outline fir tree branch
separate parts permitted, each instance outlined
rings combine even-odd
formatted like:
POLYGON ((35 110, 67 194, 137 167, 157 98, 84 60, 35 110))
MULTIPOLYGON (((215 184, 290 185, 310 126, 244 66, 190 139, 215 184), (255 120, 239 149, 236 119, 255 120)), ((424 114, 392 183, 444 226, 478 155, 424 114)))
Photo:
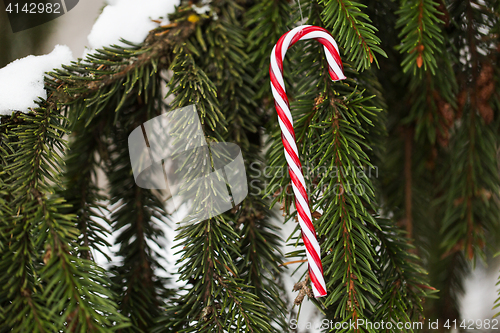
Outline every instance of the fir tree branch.
MULTIPOLYGON (((133 45, 129 48, 113 47, 106 48, 88 56, 85 61, 80 61, 57 71, 47 83, 47 89, 50 94, 49 100, 71 105, 72 128, 81 133, 83 140, 75 143, 78 153, 68 160, 71 166, 75 158, 86 158, 92 162, 94 151, 99 150, 101 154, 107 155, 111 162, 106 165, 106 170, 111 180, 112 203, 116 203, 124 198, 132 204, 121 206, 113 213, 114 226, 115 230, 124 227, 118 239, 122 246, 118 254, 123 255, 127 264, 116 269, 113 288, 119 295, 118 300, 122 313, 131 318, 134 328, 118 324, 129 322, 125 320, 117 321, 118 325, 113 328, 125 331, 148 330, 153 324, 153 319, 159 315, 159 308, 167 294, 163 279, 159 278, 152 271, 160 266, 156 261, 157 255, 150 248, 147 242, 160 237, 161 233, 151 220, 152 217, 159 218, 165 214, 159 212, 163 204, 148 191, 134 191, 135 185, 130 173, 130 161, 127 148, 127 137, 130 131, 142 123, 160 112, 163 98, 160 94, 163 81, 158 73, 169 65, 169 57, 176 41, 192 33, 193 23, 183 24, 179 23, 165 30, 153 31, 142 45, 133 45), (108 127, 117 122, 121 113, 129 116, 111 134, 107 133, 107 139, 112 139, 113 143, 106 142, 115 148, 110 152, 102 149, 100 139, 91 134, 95 126, 102 126, 102 120, 108 127), (144 263, 149 265, 143 270, 144 263)), ((102 228, 92 219, 103 215, 95 216, 94 208, 99 208, 97 203, 92 198, 99 198, 96 190, 88 181, 98 165, 94 162, 88 165, 87 174, 77 173, 78 176, 88 176, 80 184, 85 198, 78 202, 87 205, 80 217, 81 227, 93 226, 96 228, 83 230, 83 242, 87 233, 90 242, 100 242, 104 239, 92 231, 102 232, 102 228)), ((68 177, 76 170, 70 168, 68 177)), ((69 199, 74 198, 69 191, 69 199)))
POLYGON ((318 3, 324 5, 322 16, 326 27, 332 29, 333 36, 338 40, 341 47, 344 48, 344 52, 348 60, 352 62, 357 71, 362 71, 370 67, 373 60, 378 64, 375 52, 387 58, 386 54, 379 46, 381 42, 379 37, 375 35, 377 28, 371 24, 372 22, 367 14, 363 10, 366 6, 356 1, 340 0, 320 0, 318 3))
MULTIPOLYGON (((255 181, 261 171, 255 171, 256 165, 262 166, 260 154, 261 140, 260 136, 262 117, 254 111, 258 107, 254 99, 256 95, 252 77, 254 71, 250 58, 262 53, 260 48, 248 57, 245 52, 246 42, 253 46, 256 41, 249 39, 238 20, 245 10, 231 2, 215 3, 212 8, 218 12, 219 19, 210 21, 203 30, 200 40, 205 40, 208 56, 197 57, 195 61, 206 69, 207 76, 215 85, 221 112, 225 115, 228 131, 224 135, 225 141, 234 142, 240 147, 247 171, 249 189, 256 188, 255 181)), ((233 228, 238 231, 241 241, 241 254, 235 254, 234 258, 240 273, 240 277, 247 285, 247 291, 255 294, 267 306, 269 320, 277 323, 276 330, 287 330, 285 313, 286 306, 282 300, 284 292, 276 282, 281 270, 277 266, 281 262, 280 239, 277 235, 278 229, 272 225, 266 205, 261 198, 261 192, 253 196, 251 192, 243 202, 232 210, 228 216, 234 223, 233 228)), ((275 9, 280 4, 266 2, 266 10, 275 9)), ((199 45, 192 41, 197 50, 202 48, 201 41, 199 45)), ((262 4, 256 4, 251 11, 262 7, 262 4)), ((265 34, 276 34, 266 30, 265 34)))
MULTIPOLYGON (((109 147, 100 150, 108 159, 103 166, 109 182, 109 204, 112 208, 110 218, 113 231, 116 236, 115 245, 120 246, 116 254, 122 259, 122 263, 111 268, 112 274, 113 288, 118 296, 117 300, 121 313, 131 319, 132 327, 119 330, 123 332, 149 332, 155 324, 155 320, 161 313, 161 307, 170 294, 165 285, 167 281, 159 274, 162 267, 158 261, 160 256, 153 247, 161 247, 160 240, 164 236, 162 228, 163 217, 168 216, 161 198, 148 189, 143 189, 136 184, 132 170, 129 142, 130 133, 147 121, 161 115, 164 105, 161 88, 165 83, 159 72, 158 64, 152 59, 127 74, 119 88, 111 88, 113 101, 111 105, 111 114, 88 115, 80 120, 83 124, 88 123, 88 118, 93 119, 91 123, 85 127, 84 135, 88 135, 97 126, 104 126, 110 130, 103 134, 104 138, 94 137, 95 140, 104 140, 109 147)), ((75 110, 75 114, 83 114, 83 110, 75 110)), ((98 141, 93 145, 100 145, 98 141)), ((120 62, 124 62, 125 56, 120 62)))
MULTIPOLYGON (((118 103, 111 99, 117 97, 116 92, 125 82, 126 86, 125 91, 131 91, 140 81, 133 79, 139 75, 141 68, 152 68, 155 73, 168 67, 172 60, 172 50, 178 44, 194 33, 194 24, 187 21, 173 23, 170 27, 152 30, 142 45, 136 45, 123 41, 129 44, 130 48, 116 47, 106 47, 91 54, 85 59, 56 70, 52 75, 53 79, 46 82, 46 88, 49 94, 48 101, 61 104, 70 104, 81 110, 85 110, 85 114, 70 114, 71 120, 74 125, 79 117, 86 117, 88 125, 94 116, 100 113, 109 105, 114 104, 117 112, 127 98, 127 94, 122 94, 118 103)), ((145 76, 142 89, 147 90, 149 81, 145 76)), ((120 115, 116 112, 115 119, 120 115)))
POLYGON ((490 43, 482 42, 480 38, 481 34, 489 34, 493 23, 499 20, 495 15, 484 11, 473 2, 465 2, 464 32, 471 57, 465 64, 464 69, 468 77, 467 82, 461 85, 463 92, 458 97, 459 112, 465 120, 461 126, 457 126, 451 157, 452 172, 450 176, 445 179, 443 186, 450 186, 450 191, 445 199, 447 204, 441 231, 443 235, 442 244, 448 254, 458 250, 464 250, 467 258, 471 259, 476 255, 484 256, 484 251, 486 243, 486 235, 496 233, 500 216, 500 207, 496 198, 499 188, 499 180, 495 148, 498 144, 494 127, 491 123, 493 119, 493 110, 489 103, 495 88, 495 72, 492 67, 490 55, 485 51, 495 52, 490 43), (481 24, 484 28, 485 33, 478 31, 481 24), (490 20, 487 15, 494 15, 490 20))
MULTIPOLYGON (((162 225, 162 217, 167 215, 164 209, 164 203, 149 190, 142 189, 137 186, 131 173, 130 159, 127 142, 128 136, 134 126, 121 130, 115 130, 111 137, 115 147, 110 152, 111 158, 109 167, 106 171, 110 184, 110 205, 117 207, 112 212, 111 219, 113 230, 117 236, 115 245, 120 245, 116 255, 122 258, 122 263, 112 268, 114 288, 119 296, 118 303, 122 314, 130 318, 135 327, 120 332, 136 332, 149 331, 154 325, 154 320, 161 314, 161 308, 168 293, 165 284, 167 280, 159 276, 159 271, 163 268, 157 260, 160 256, 152 247, 151 243, 155 243, 159 246, 158 240, 163 237, 162 225)), ((135 118, 144 119, 145 110, 132 108, 132 110, 124 110, 124 116, 131 120, 135 118)), ((135 120, 132 124, 138 125, 135 120)))
MULTIPOLYGON (((267 192, 280 201, 287 219, 295 218, 288 177, 281 174, 286 163, 275 121, 267 121, 271 102, 267 73, 270 49, 299 13, 287 0, 247 1, 211 0, 209 15, 199 14, 194 7, 202 1, 184 1, 169 18, 171 23, 152 31, 143 44, 126 47, 110 46, 51 74, 45 83, 49 97, 27 115, 2 116, 0 128, 0 269, 7 273, 0 276, 0 332, 113 332, 275 332, 288 330, 283 293, 279 280, 281 257, 277 229, 269 222, 268 199, 250 195, 244 202, 218 217, 178 227, 180 281, 186 284, 173 298, 156 272, 161 269, 153 244, 162 236, 158 220, 167 215, 158 196, 135 186, 126 142, 131 130, 164 111, 162 89, 166 82, 173 100, 166 109, 196 103, 207 142, 233 141, 240 146, 250 180, 260 179, 261 168, 249 163, 260 160, 261 132, 266 123, 271 132, 268 162, 273 174, 267 192), (91 261, 90 250, 106 245, 106 233, 98 221, 105 216, 93 175, 99 166, 98 151, 110 178, 114 229, 124 263, 108 273, 91 261), (66 169, 67 146, 61 136, 75 131, 66 169)), ((317 42, 304 42, 298 53, 291 50, 294 76, 286 74, 288 92, 296 95, 292 110, 305 175, 321 247, 329 298, 313 301, 329 320, 342 321, 359 318, 377 322, 415 322, 424 319, 459 319, 458 295, 463 292, 463 279, 470 271, 468 260, 486 254, 486 247, 498 241, 500 210, 497 151, 500 99, 499 32, 499 0, 461 1, 401 0, 396 25, 394 1, 361 1, 333 0, 300 0, 308 23, 332 29, 345 53, 347 81, 331 83, 323 53, 317 42), (432 300, 432 290, 411 244, 393 222, 377 217, 382 213, 413 220, 412 234, 430 272, 431 284, 441 290, 441 300, 432 300), (384 132, 383 95, 388 99, 391 133, 386 143, 392 150, 388 153, 378 149, 384 132), (385 156, 384 179, 378 184, 364 172, 378 163, 385 156), (375 59, 375 53, 383 54, 381 42, 393 60, 375 59), (377 78, 370 68, 372 59, 382 64, 377 78), (402 128, 415 128, 415 132, 402 136, 402 128), (395 45, 400 53, 392 54, 395 45)), ((300 304, 309 291, 307 279, 298 285, 300 304)), ((295 244, 302 247, 297 227, 291 238, 295 244)), ((303 260, 303 249, 288 254, 303 260)))
MULTIPOLYGON (((67 325, 68 329, 78 332, 103 331, 106 327, 110 328, 116 321, 125 326, 126 320, 118 314, 110 292, 105 288, 109 286, 109 282, 103 271, 87 260, 77 258, 75 252, 79 250, 76 241, 78 232, 75 226, 74 216, 60 214, 67 206, 62 199, 50 194, 51 187, 48 183, 61 184, 58 176, 61 172, 63 163, 56 150, 63 151, 65 144, 61 138, 67 126, 67 121, 54 106, 42 100, 41 107, 26 115, 19 115, 22 121, 10 127, 10 136, 15 137, 13 160, 5 169, 11 171, 11 177, 7 180, 13 196, 13 208, 19 213, 11 225, 21 225, 32 226, 24 230, 22 237, 27 241, 11 243, 17 245, 25 246, 24 250, 11 247, 6 254, 17 257, 21 253, 24 257, 24 261, 18 260, 19 264, 12 265, 11 269, 16 269, 15 279, 9 278, 4 284, 11 290, 7 297, 13 300, 8 310, 12 314, 8 320, 9 325, 38 332, 58 330, 67 325), (17 308, 23 303, 28 305, 27 312, 17 308), (51 309, 51 312, 42 311, 43 308, 51 309), (17 289, 19 294, 11 293, 17 289)), ((5 256, 1 264, 8 263, 5 256)))
MULTIPOLYGON (((71 208, 67 209, 63 213, 77 216, 77 222, 80 233, 80 255, 86 259, 94 259, 90 250, 94 249, 110 260, 109 256, 103 251, 103 247, 111 246, 106 239, 111 233, 99 220, 109 225, 110 221, 106 218, 107 208, 103 203, 107 198, 101 194, 97 184, 97 168, 101 165, 97 158, 97 154, 102 152, 101 132, 105 124, 105 118, 101 117, 85 128, 85 120, 78 121, 71 135, 72 139, 66 161, 66 166, 64 190, 60 195, 66 199, 71 208)), ((77 109, 73 112, 80 113, 77 109)))
MULTIPOLYGON (((327 318, 339 322, 360 319, 375 320, 384 313, 385 319, 408 322, 420 315, 422 310, 420 300, 428 295, 423 289, 429 288, 419 265, 406 263, 405 250, 396 251, 397 246, 407 247, 406 240, 401 237, 401 232, 388 222, 384 227, 387 233, 383 233, 373 216, 377 210, 372 182, 364 171, 372 166, 368 154, 376 138, 370 134, 373 124, 379 122, 380 109, 375 106, 385 104, 377 100, 377 96, 366 96, 366 91, 359 91, 356 86, 366 85, 371 90, 377 87, 373 77, 357 75, 346 62, 346 76, 351 78, 341 84, 330 82, 326 71, 327 67, 318 46, 312 42, 305 44, 296 73, 300 73, 296 84, 301 95, 299 100, 291 105, 298 144, 305 167, 309 174, 304 175, 313 186, 310 199, 323 255, 324 272, 329 294, 323 303, 327 318), (404 279, 412 285, 408 288, 382 280, 395 272, 399 269, 400 284, 404 279), (412 296, 412 301, 404 303, 399 296, 401 292, 412 296), (378 265, 389 262, 396 271, 387 271, 387 267, 378 265), (412 265, 407 276, 403 273, 406 264, 412 265), (382 288, 386 291, 390 289, 389 294, 382 294, 382 288), (383 313, 390 308, 394 312, 383 313)), ((267 158, 273 167, 286 165, 278 131, 273 133, 273 144, 267 158)), ((312 4, 311 13, 308 23, 321 26, 321 16, 316 14, 323 11, 322 7, 312 4)), ((289 181, 288 177, 279 178, 277 172, 268 188, 284 187, 289 181)), ((284 201, 284 212, 289 211, 290 201, 285 201, 285 190, 276 198, 284 201)), ((303 255, 304 250, 292 252, 294 256, 303 255)))
MULTIPOLYGON (((247 291, 248 287, 241 282, 233 256, 241 257, 239 236, 227 214, 196 223, 182 223, 178 230, 177 241, 182 240, 179 281, 186 281, 189 285, 185 287, 187 295, 173 301, 172 305, 167 307, 165 315, 159 320, 158 331, 164 330, 192 332, 255 332, 272 330, 266 312, 266 308, 256 296, 247 291)), ((221 140, 227 135, 226 121, 220 109, 216 86, 200 66, 203 61, 196 62, 196 53, 192 55, 192 50, 196 50, 195 41, 189 41, 185 47, 177 47, 176 57, 172 65, 173 77, 169 80, 170 94, 175 96, 170 106, 176 108, 195 103, 198 110, 205 134, 208 141, 221 140)), ((224 67, 220 62, 213 65, 224 67)), ((208 196, 206 200, 213 200, 208 196)), ((206 202, 201 206, 207 206, 206 202)))
MULTIPOLYGON (((266 97, 270 100, 271 94, 267 86, 269 79, 269 66, 270 62, 269 57, 275 42, 287 31, 292 11, 289 1, 285 0, 259 0, 245 13, 246 25, 250 30, 246 39, 248 44, 247 51, 250 57, 249 62, 255 70, 255 74, 253 80, 257 85, 258 89, 255 96, 260 99, 266 97)), ((264 107, 267 108, 273 104, 268 102, 264 107)))
POLYGON ((380 243, 375 242, 373 246, 377 248, 379 252, 376 258, 379 260, 378 265, 381 269, 377 272, 382 285, 382 296, 377 305, 377 309, 374 316, 378 322, 392 322, 394 326, 390 332, 400 332, 396 323, 405 322, 414 323, 419 322, 423 322, 424 318, 423 308, 424 300, 437 292, 435 288, 428 286, 426 273, 421 266, 420 260, 416 255, 412 254, 414 248, 405 238, 404 233, 389 220, 377 219, 378 225, 382 228, 373 230, 380 241, 380 243))
POLYGON ((407 53, 401 64, 404 73, 412 69, 414 74, 423 66, 424 70, 428 69, 435 75, 437 65, 434 53, 442 52, 440 47, 443 43, 443 39, 439 25, 442 21, 438 17, 437 3, 431 0, 402 0, 399 12, 400 16, 396 25, 398 29, 402 28, 399 37, 402 38, 401 44, 397 49, 402 53, 407 53))

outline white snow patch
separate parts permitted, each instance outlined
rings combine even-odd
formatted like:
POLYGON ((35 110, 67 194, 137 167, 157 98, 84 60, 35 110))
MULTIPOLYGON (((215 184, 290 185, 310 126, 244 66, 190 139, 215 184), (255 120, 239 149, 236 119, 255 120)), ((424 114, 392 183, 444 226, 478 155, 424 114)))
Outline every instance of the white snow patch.
POLYGON ((210 7, 209 5, 205 5, 201 7, 199 7, 193 4, 191 7, 196 13, 200 15, 210 11, 210 7))
MULTIPOLYGON (((198 5, 192 4, 191 7, 198 15, 201 15, 211 11, 211 9, 210 5, 212 1, 213 0, 202 0, 198 5)), ((211 12, 211 13, 213 20, 218 20, 218 16, 216 12, 215 11, 211 12)))
POLYGON ((40 97, 46 99, 47 94, 44 88, 44 73, 51 71, 55 68, 59 68, 63 64, 69 64, 73 58, 71 50, 66 45, 56 45, 54 49, 50 54, 38 56, 31 55, 14 61, 3 68, 0 69, 0 114, 5 115, 9 115, 14 111, 28 112, 30 108, 36 108, 37 104, 34 101, 40 97))
POLYGON ((179 0, 145 0, 141 1, 133 0, 108 0, 109 5, 104 8, 102 13, 95 23, 88 37, 89 43, 92 49, 102 48, 113 44, 122 46, 126 45, 119 42, 120 38, 138 44, 143 42, 150 31, 156 28, 159 24, 152 21, 153 19, 162 21, 162 24, 167 24, 168 20, 166 18, 168 13, 172 13, 175 9, 175 5, 179 5, 179 0))

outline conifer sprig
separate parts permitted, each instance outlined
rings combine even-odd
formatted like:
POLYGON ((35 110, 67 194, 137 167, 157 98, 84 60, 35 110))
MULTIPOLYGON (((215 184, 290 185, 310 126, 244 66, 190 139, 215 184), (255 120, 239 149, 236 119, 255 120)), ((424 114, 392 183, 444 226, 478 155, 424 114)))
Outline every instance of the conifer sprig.
POLYGON ((147 119, 148 108, 126 107, 123 111, 123 116, 130 120, 130 127, 120 128, 115 129, 110 137, 115 148, 110 150, 110 163, 106 170, 110 186, 110 206, 115 207, 110 218, 116 239, 115 243, 119 248, 115 255, 121 258, 121 263, 111 268, 113 275, 113 288, 118 296, 117 302, 123 315, 130 317, 134 327, 123 332, 138 332, 150 330, 154 325, 154 321, 161 313, 161 308, 168 296, 168 292, 165 286, 167 280, 161 275, 162 266, 158 261, 161 256, 154 249, 165 244, 161 240, 164 236, 162 224, 164 224, 163 217, 167 215, 162 201, 150 190, 143 189, 137 186, 131 173, 131 166, 128 148, 128 135, 134 129, 138 119, 147 119))
POLYGON ((401 53, 407 53, 401 64, 404 72, 412 70, 414 74, 423 66, 424 70, 428 69, 435 75, 437 64, 435 54, 441 52, 440 45, 443 41, 439 25, 442 21, 438 17, 437 2, 430 0, 402 0, 399 15, 400 15, 395 28, 402 29, 399 35, 402 39, 402 43, 398 48, 401 53))
MULTIPOLYGON (((218 20, 210 20, 198 38, 200 46, 193 43, 200 50, 202 44, 206 45, 207 56, 196 57, 197 62, 203 67, 216 88, 221 113, 225 115, 228 129, 224 136, 225 141, 236 143, 240 147, 247 172, 249 194, 244 201, 228 214, 234 229, 239 233, 241 250, 233 255, 241 279, 246 285, 245 290, 256 295, 268 310, 267 316, 274 324, 270 330, 276 332, 287 329, 285 312, 286 306, 282 299, 283 291, 276 281, 282 270, 279 266, 281 259, 279 229, 271 223, 266 202, 261 199, 262 193, 255 193, 256 188, 263 193, 263 186, 255 184, 260 172, 255 170, 263 165, 261 158, 261 135, 263 123, 263 113, 255 111, 258 105, 253 97, 259 87, 253 84, 260 76, 254 77, 256 71, 246 51, 248 43, 255 46, 255 41, 250 39, 251 32, 244 31, 241 19, 247 7, 236 5, 233 1, 214 3, 212 8, 218 12, 218 20)), ((266 9, 280 5, 278 4, 266 4, 266 9)), ((264 33, 276 34, 275 30, 271 33, 269 25, 264 33)), ((257 4, 251 7, 253 11, 261 6, 257 4)), ((254 59, 263 62, 264 58, 254 59)))
POLYGON ((459 15, 457 9, 461 9, 466 13, 455 20, 462 22, 460 34, 465 37, 463 41, 471 55, 463 63, 460 75, 460 92, 457 97, 457 112, 464 121, 460 124, 456 124, 452 150, 450 154, 452 168, 448 176, 444 179, 443 185, 451 189, 441 202, 447 202, 442 227, 442 245, 448 252, 463 250, 467 258, 471 259, 478 254, 484 258, 488 235, 497 238, 498 223, 500 216, 500 206, 497 200, 499 188, 498 164, 496 159, 497 135, 497 125, 493 122, 495 118, 492 106, 500 98, 494 93, 498 74, 493 68, 496 57, 496 48, 483 36, 490 36, 499 16, 472 1, 457 4, 451 10, 452 14, 459 15))
MULTIPOLYGON (((181 224, 176 240, 181 242, 180 276, 179 280, 188 283, 184 289, 186 294, 176 299, 167 307, 165 315, 159 319, 158 332, 168 328, 174 332, 180 330, 184 332, 250 332, 271 331, 270 320, 267 314, 266 308, 256 295, 248 291, 248 286, 243 283, 233 258, 241 257, 239 236, 230 214, 224 214, 201 222, 181 224)), ((225 121, 221 113, 216 87, 205 72, 196 61, 189 48, 180 48, 176 49, 176 57, 171 68, 175 74, 169 81, 170 93, 176 95, 171 104, 174 109, 195 102, 201 118, 204 130, 208 141, 214 141, 227 135, 225 121), (217 119, 217 123, 211 123, 206 119, 217 119)))
POLYGON ((35 332, 45 332, 64 327, 76 332, 104 332, 109 329, 116 329, 120 326, 113 327, 114 323, 120 322, 122 327, 127 326, 127 322, 118 312, 109 288, 110 282, 104 271, 88 260, 77 257, 79 247, 77 242, 78 232, 74 216, 60 213, 67 207, 63 199, 53 194, 51 183, 61 186, 60 176, 64 163, 58 152, 64 151, 65 143, 62 138, 67 129, 67 120, 54 105, 41 101, 41 107, 26 115, 19 114, 21 124, 11 126, 9 132, 15 143, 13 147, 12 163, 4 169, 11 173, 6 182, 11 190, 13 208, 20 214, 12 217, 12 225, 25 226, 24 231, 20 233, 18 228, 11 230, 2 230, 3 236, 21 237, 24 241, 11 243, 9 251, 4 252, 2 263, 10 263, 11 274, 5 275, 3 295, 12 302, 6 310, 17 315, 11 316, 7 324, 17 330, 30 329, 35 332))
POLYGON ((401 332, 398 328, 397 323, 403 322, 414 323, 422 322, 424 318, 424 299, 433 296, 437 291, 435 288, 428 285, 426 276, 427 272, 422 268, 420 260, 414 253, 415 247, 408 243, 404 233, 391 221, 378 218, 377 221, 380 228, 374 231, 381 243, 374 242, 374 247, 378 249, 377 259, 380 270, 378 274, 382 290, 382 298, 378 301, 376 311, 374 316, 378 322, 392 322, 394 326, 390 332, 401 332))
POLYGON ((343 53, 348 60, 352 62, 354 68, 358 71, 362 71, 370 67, 373 61, 377 62, 375 52, 387 58, 386 54, 380 47, 380 38, 376 36, 377 28, 370 23, 372 23, 368 15, 363 11, 367 6, 356 1, 342 0, 322 0, 318 2, 324 6, 322 14, 325 27, 328 28, 344 50, 343 53))
POLYGON ((255 75, 253 79, 258 88, 256 97, 260 98, 264 96, 271 97, 271 93, 268 88, 269 76, 269 57, 275 42, 288 30, 288 26, 291 19, 292 11, 290 4, 287 0, 270 1, 264 0, 258 0, 245 14, 246 28, 250 30, 247 36, 247 41, 248 45, 247 50, 249 54, 249 62, 255 70, 255 75))
POLYGON ((66 160, 66 171, 64 177, 65 182, 63 191, 59 191, 61 196, 65 198, 70 207, 63 212, 77 216, 77 222, 80 233, 79 237, 80 247, 80 256, 86 259, 93 259, 92 249, 97 251, 110 260, 104 248, 111 246, 107 239, 110 234, 109 226, 110 222, 106 215, 109 213, 107 207, 104 203, 107 198, 98 187, 97 169, 101 164, 99 157, 103 150, 102 133, 105 124, 101 121, 94 123, 85 129, 85 123, 81 120, 73 128, 69 150, 66 160), (93 135, 81 135, 89 132, 93 135))
MULTIPOLYGON (((14 161, 16 149, 12 145, 16 141, 15 136, 10 134, 11 127, 16 126, 18 115, 14 115, 9 121, 3 120, 1 128, 2 138, 1 145, 3 154, 2 155, 2 203, 0 207, 2 216, 0 233, 1 237, 0 256, 0 267, 5 273, 0 276, 2 287, 0 291, 0 302, 4 319, 0 328, 4 331, 21 331, 25 329, 35 332, 46 332, 52 330, 54 327, 46 310, 45 303, 41 294, 41 279, 35 271, 35 262, 41 262, 32 234, 37 227, 36 223, 25 218, 21 219, 17 213, 16 206, 10 206, 15 199, 11 193, 14 189, 9 186, 15 176, 14 169, 8 166, 14 161)), ((17 205, 19 206, 20 200, 18 196, 17 205)))
MULTIPOLYGON (((105 48, 91 55, 84 61, 65 66, 63 70, 57 70, 46 83, 49 96, 47 103, 56 116, 59 111, 55 109, 53 102, 70 104, 70 114, 71 124, 65 121, 65 129, 76 129, 76 136, 74 145, 82 144, 89 140, 96 140, 95 145, 103 144, 98 136, 89 136, 88 131, 100 126, 110 126, 118 119, 119 111, 130 110, 130 105, 139 101, 152 102, 145 104, 145 111, 150 113, 161 109, 161 103, 156 102, 153 97, 160 97, 161 86, 158 71, 159 63, 158 58, 164 56, 166 51, 171 49, 173 39, 180 38, 193 30, 188 27, 179 34, 175 27, 159 33, 153 31, 143 45, 130 45, 130 48, 114 47, 105 48), (94 121, 101 113, 106 116, 102 119, 94 121), (109 114, 110 109, 117 112, 109 114), (135 62, 130 63, 132 57, 135 62)), ((74 262, 64 257, 65 263, 70 267, 69 262, 87 272, 91 278, 90 282, 85 282, 82 287, 75 282, 72 286, 87 289, 90 296, 87 297, 88 302, 95 302, 94 293, 111 299, 111 289, 115 290, 121 295, 124 290, 134 290, 139 297, 133 306, 127 308, 127 302, 130 298, 118 297, 122 312, 133 319, 135 329, 151 325, 152 318, 158 316, 154 309, 159 309, 160 302, 156 298, 160 293, 163 299, 166 295, 161 279, 157 279, 150 274, 153 286, 143 285, 143 281, 133 279, 133 274, 127 277, 127 272, 133 272, 134 260, 129 260, 129 266, 124 267, 112 285, 107 278, 99 282, 108 289, 103 290, 88 284, 105 272, 89 261, 81 259, 74 262), (143 287, 147 292, 139 291, 143 287), (147 301, 142 300, 147 297, 147 301)), ((81 247, 73 243, 74 249, 67 247, 67 251, 75 251, 74 255, 81 253, 85 258, 89 257, 90 247, 99 249, 96 245, 102 240, 101 235, 93 233, 103 231, 95 219, 103 216, 95 215, 96 202, 92 203, 92 198, 99 199, 94 190, 85 202, 91 206, 85 207, 80 216, 80 226, 87 228, 81 232, 83 243, 87 232, 89 247, 81 247)), ((128 327, 128 320, 121 316, 114 320, 103 321, 99 327, 109 326, 111 330, 120 329, 133 330, 128 327)), ((109 309, 104 308, 109 301, 104 301, 103 305, 89 305, 83 309, 96 312, 89 314, 90 318, 97 315, 104 317, 108 316, 109 309)), ((92 189, 92 183, 85 179, 85 174, 80 173, 81 178, 70 178, 68 183, 61 183, 60 187, 75 181, 92 189)), ((52 203, 59 213, 70 214, 76 207, 64 206, 58 201, 52 203)), ((88 156, 92 160, 95 146, 91 144, 83 146, 88 152, 78 157, 88 156)), ((65 249, 62 245, 58 247, 49 244, 46 251, 59 253, 65 249)), ((110 157, 109 151, 100 146, 99 151, 102 157, 110 157)), ((87 176, 92 174, 98 165, 94 162, 88 169, 87 176)), ((51 269, 47 274, 63 274, 64 270, 51 269)), ((70 158, 69 177, 75 174, 70 158)), ((159 234, 157 229, 153 233, 146 236, 155 239, 159 234)), ((66 305, 70 310, 77 305, 69 300, 66 305)), ((76 310, 61 317, 80 315, 76 310)), ((130 171, 126 171, 127 176, 121 177, 120 182, 130 178, 130 171)), ((77 229, 71 229, 73 234, 65 236, 78 237, 77 229)), ((120 149, 127 147, 126 140, 121 140, 120 149)), ((73 203, 71 191, 66 192, 62 191, 60 195, 68 194, 73 203)), ((62 279, 60 275, 48 275, 48 278, 57 278, 62 279)), ((121 240, 123 241, 135 237, 130 234, 121 240)), ((147 120, 147 113, 141 115, 141 120, 147 120)), ((63 146, 57 146, 57 151, 63 151, 63 146)), ((152 257, 152 265, 155 266, 154 253, 152 257)), ((129 161, 128 153, 125 149, 126 156, 126 160, 129 161)), ((153 207, 162 206, 157 203, 153 203, 153 207)), ((145 240, 139 237, 137 244, 145 240)), ((43 172, 50 169, 44 165, 43 172)), ((90 331, 95 328, 81 328, 90 331)), ((73 323, 80 325, 76 318, 73 323)), ((122 216, 127 214, 122 208, 122 216)), ((107 145, 111 141, 104 139, 107 145)), ((145 257, 149 257, 152 253, 147 253, 145 257)), ((47 237, 46 240, 57 241, 47 237)), ((126 210, 135 206, 129 205, 126 210)), ((61 161, 57 161, 56 165, 60 165, 61 161)), ((110 174, 114 174, 114 170, 110 170, 110 174)), ((61 224, 53 224, 54 228, 61 224)), ((58 173, 63 169, 59 166, 58 173)), ((156 202, 154 197, 149 200, 156 202)), ((49 181, 56 182, 51 177, 49 181)), ((111 188, 118 189, 119 185, 111 188)), ((66 228, 70 226, 67 221, 66 228)), ((64 127, 58 126, 58 130, 64 127)), ((61 327, 58 323, 55 327, 61 327)), ((111 165, 107 164, 108 170, 111 165)), ((23 118, 20 123, 26 120, 23 118)), ((80 329, 78 325, 75 329, 80 329)))

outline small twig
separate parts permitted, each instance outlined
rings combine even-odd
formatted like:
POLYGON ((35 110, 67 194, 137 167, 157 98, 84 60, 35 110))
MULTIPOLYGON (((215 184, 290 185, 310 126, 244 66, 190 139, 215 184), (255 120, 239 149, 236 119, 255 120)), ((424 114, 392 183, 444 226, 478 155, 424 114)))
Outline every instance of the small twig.
POLYGON ((279 267, 280 267, 292 264, 298 263, 302 263, 307 262, 307 259, 303 259, 305 260, 298 260, 286 262, 282 264, 279 265, 279 267))
MULTIPOLYGON (((238 278, 237 274, 232 270, 225 264, 222 265, 235 277, 238 278)), ((219 260, 215 259, 215 260, 218 264, 222 264, 221 263, 219 260)))
POLYGON ((302 304, 303 300, 306 295, 310 298, 315 298, 311 289, 308 285, 309 279, 309 273, 307 273, 306 276, 305 280, 300 282, 296 283, 293 288, 293 291, 299 291, 299 293, 295 300, 294 299, 294 304, 298 306, 302 304))

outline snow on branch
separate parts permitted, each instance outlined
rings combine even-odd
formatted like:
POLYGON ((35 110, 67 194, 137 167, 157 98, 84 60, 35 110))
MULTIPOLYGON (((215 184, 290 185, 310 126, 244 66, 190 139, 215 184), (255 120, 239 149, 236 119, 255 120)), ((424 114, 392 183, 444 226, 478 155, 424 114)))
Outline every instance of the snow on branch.
POLYGON ((120 38, 136 44, 142 43, 145 39, 150 31, 158 27, 158 23, 152 20, 163 19, 162 24, 168 24, 167 14, 175 11, 175 5, 179 5, 180 0, 149 0, 145 1, 129 0, 119 0, 113 2, 104 8, 102 13, 95 23, 88 37, 90 47, 94 49, 112 45, 127 46, 119 42, 120 38))
POLYGON ((32 108, 37 108, 35 101, 40 97, 46 100, 47 94, 44 85, 44 77, 45 73, 51 71, 55 68, 59 68, 63 64, 69 64, 73 58, 71 50, 66 45, 56 45, 54 49, 50 54, 39 56, 31 55, 14 61, 3 68, 0 69, 0 115, 8 115, 15 111, 19 111, 27 113, 32 108))

